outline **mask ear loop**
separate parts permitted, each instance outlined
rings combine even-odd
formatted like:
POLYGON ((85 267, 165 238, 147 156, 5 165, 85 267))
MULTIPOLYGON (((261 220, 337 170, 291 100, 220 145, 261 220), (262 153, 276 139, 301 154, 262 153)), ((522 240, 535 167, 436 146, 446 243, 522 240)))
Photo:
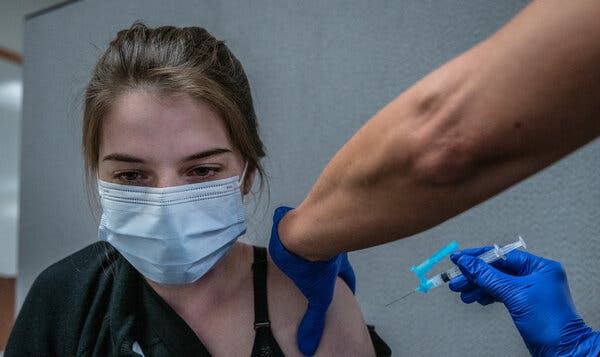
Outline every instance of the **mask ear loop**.
POLYGON ((245 196, 244 192, 244 188, 243 185, 247 169, 248 165, 248 161, 246 161, 241 175, 238 181, 238 184, 240 188, 240 190, 242 202, 244 201, 244 196, 245 196))
POLYGON ((240 177, 238 181, 239 186, 242 187, 242 185, 244 181, 246 173, 248 166, 248 161, 246 161, 245 164, 244 168, 240 177))

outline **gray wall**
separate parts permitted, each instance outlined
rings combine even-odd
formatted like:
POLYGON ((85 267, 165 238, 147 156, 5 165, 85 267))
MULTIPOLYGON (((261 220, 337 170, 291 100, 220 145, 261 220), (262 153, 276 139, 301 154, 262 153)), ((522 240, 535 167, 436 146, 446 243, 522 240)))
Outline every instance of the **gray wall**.
MULTIPOLYGON (((79 149, 81 94, 97 57, 117 30, 140 18, 153 26, 167 24, 203 26, 228 43, 245 66, 252 85, 263 137, 269 150, 265 163, 270 175, 270 194, 255 197, 264 203, 250 208, 250 242, 267 243, 271 209, 280 204, 299 204, 332 154, 374 113, 422 76, 493 32, 525 5, 525 1, 350 1, 307 2, 291 1, 219 1, 101 0, 79 2, 26 21, 24 114, 18 299, 21 303, 35 276, 47 265, 96 240, 96 227, 88 209, 82 183, 82 158, 79 149)), ((502 306, 467 306, 444 287, 425 295, 414 295, 389 308, 383 305, 415 287, 417 282, 407 269, 453 239, 465 247, 502 242, 521 234, 526 238, 532 252, 562 261, 567 269, 575 302, 583 318, 594 328, 600 329, 600 311, 594 302, 600 294, 597 262, 600 255, 600 171, 599 142, 593 143, 551 168, 474 209, 428 232, 389 245, 350 254, 358 276, 358 297, 368 322, 373 322, 398 355, 436 355, 442 353, 449 356, 528 355, 502 306)))
POLYGON ((22 69, 19 64, 8 62, 0 57, 0 233, 0 248, 0 278, 7 277, 14 278, 17 273, 17 239, 19 176, 20 131, 22 88, 22 69))

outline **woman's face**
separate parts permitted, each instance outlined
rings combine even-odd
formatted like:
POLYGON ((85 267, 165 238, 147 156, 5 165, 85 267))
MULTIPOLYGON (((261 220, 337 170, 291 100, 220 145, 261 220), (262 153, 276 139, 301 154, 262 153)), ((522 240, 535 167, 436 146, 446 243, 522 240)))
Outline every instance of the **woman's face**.
MULTIPOLYGON (((229 140, 225 126, 219 116, 205 103, 193 99, 187 94, 163 96, 155 92, 140 90, 121 95, 103 122, 100 142, 98 176, 101 180, 121 184, 155 187, 168 187, 222 179, 242 174, 244 163, 242 156, 229 140)), ((244 185, 243 190, 246 194, 250 187, 249 183, 244 185)))

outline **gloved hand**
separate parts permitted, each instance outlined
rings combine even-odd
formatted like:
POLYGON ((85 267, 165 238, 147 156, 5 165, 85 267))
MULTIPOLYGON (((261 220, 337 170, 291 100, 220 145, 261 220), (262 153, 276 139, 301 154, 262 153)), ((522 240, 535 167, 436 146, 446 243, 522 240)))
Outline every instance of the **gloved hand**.
POLYGON ((451 255, 451 259, 460 269, 464 275, 450 281, 449 288, 454 291, 460 292, 462 301, 466 303, 478 302, 483 305, 498 301, 504 303, 531 354, 535 356, 554 356, 558 355, 581 356, 597 356, 600 352, 600 332, 596 332, 589 328, 578 315, 573 304, 568 286, 566 275, 560 263, 520 251, 512 251, 506 255, 507 260, 498 260, 490 265, 475 257, 492 248, 485 247, 460 251, 451 255))
POLYGON ((297 341, 299 349, 304 355, 312 356, 317 350, 324 327, 327 310, 332 300, 337 276, 341 277, 348 285, 354 294, 355 290, 355 277, 354 272, 348 260, 346 253, 335 256, 326 261, 309 261, 287 250, 280 241, 278 231, 278 224, 285 214, 293 208, 287 207, 279 207, 274 212, 272 232, 269 244, 269 252, 274 262, 296 285, 308 301, 307 310, 299 326, 297 334, 297 341))

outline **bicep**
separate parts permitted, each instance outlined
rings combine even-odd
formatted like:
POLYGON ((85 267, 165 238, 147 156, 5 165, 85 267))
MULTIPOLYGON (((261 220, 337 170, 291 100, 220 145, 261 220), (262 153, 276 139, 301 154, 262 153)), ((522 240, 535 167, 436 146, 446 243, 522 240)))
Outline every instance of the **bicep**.
MULTIPOLYGON (((338 278, 336 282, 333 300, 327 314, 324 332, 318 349, 315 356, 373 356, 373 346, 358 303, 345 282, 338 278)), ((286 356, 302 356, 297 346, 296 337, 298 327, 307 307, 307 301, 291 280, 280 271, 274 264, 270 263, 268 271, 268 285, 269 317, 271 321, 272 332, 282 350, 286 356)))
POLYGON ((328 312, 325 328, 320 346, 317 355, 326 356, 338 355, 343 356, 374 356, 375 352, 373 346, 362 312, 356 298, 352 293, 344 281, 338 278, 336 282, 334 297, 328 312))

